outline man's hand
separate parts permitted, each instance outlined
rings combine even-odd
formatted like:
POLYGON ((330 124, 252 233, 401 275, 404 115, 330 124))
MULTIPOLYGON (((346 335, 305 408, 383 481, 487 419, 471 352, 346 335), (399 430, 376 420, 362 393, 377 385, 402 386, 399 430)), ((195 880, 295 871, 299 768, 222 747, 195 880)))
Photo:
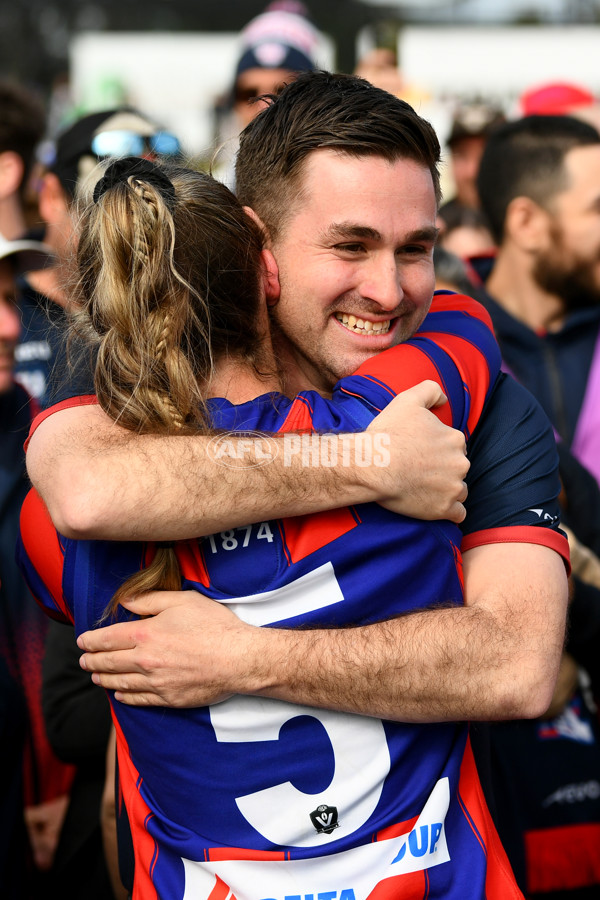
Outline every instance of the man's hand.
POLYGON ((373 421, 366 431, 373 434, 379 433, 389 435, 390 466, 368 471, 367 475, 379 479, 374 488, 383 494, 387 490, 388 494, 377 501, 392 511, 424 520, 447 519, 456 523, 462 522, 467 514, 464 505, 467 495, 467 488, 464 480, 470 467, 466 454, 466 444, 462 433, 441 423, 429 410, 448 402, 439 385, 432 381, 425 381, 398 395, 373 421))
POLYGON ((232 691, 227 682, 229 661, 243 659, 245 654, 244 643, 257 629, 245 624, 223 605, 196 592, 157 591, 144 594, 123 604, 133 612, 149 618, 117 624, 81 634, 77 642, 80 649, 87 651, 80 659, 81 668, 93 673, 93 681, 105 688, 117 691, 116 698, 125 704, 184 707, 204 706, 224 700, 232 691))

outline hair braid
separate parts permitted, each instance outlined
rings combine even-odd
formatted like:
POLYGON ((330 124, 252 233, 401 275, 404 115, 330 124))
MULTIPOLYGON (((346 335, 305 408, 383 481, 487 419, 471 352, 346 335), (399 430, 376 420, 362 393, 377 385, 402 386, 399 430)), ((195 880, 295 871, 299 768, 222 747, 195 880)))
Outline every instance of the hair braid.
MULTIPOLYGON (((134 257, 140 265, 148 265, 150 261, 150 250, 145 223, 142 219, 137 204, 132 204, 133 229, 135 242, 133 246, 134 257)), ((155 225, 158 221, 158 212, 156 191, 150 190, 149 186, 140 181, 139 178, 132 177, 127 180, 133 191, 146 206, 146 210, 155 225)))
MULTIPOLYGON (((125 428, 139 433, 182 434, 208 430, 205 396, 213 372, 213 355, 234 355, 252 360, 259 342, 256 323, 259 295, 261 233, 228 189, 206 175, 181 168, 159 166, 144 160, 123 159, 110 164, 94 188, 94 202, 83 207, 77 257, 78 279, 74 298, 80 307, 79 326, 98 346, 95 382, 99 403, 107 414, 125 428)), ((119 588, 106 611, 109 616, 126 596, 155 589, 180 589, 181 577, 175 552, 171 544, 157 543, 151 562, 119 588)))
MULTIPOLYGON (((173 274, 172 266, 164 268, 164 255, 168 245, 171 255, 173 243, 168 213, 156 188, 137 177, 131 177, 126 180, 130 190, 125 200, 130 212, 130 235, 122 234, 132 249, 128 255, 130 271, 128 283, 121 282, 129 300, 142 300, 136 305, 141 314, 137 318, 139 340, 135 343, 130 340, 129 323, 117 315, 101 348, 102 366, 98 369, 97 388, 100 401, 110 412, 113 404, 112 397, 107 401, 107 388, 119 383, 132 394, 119 418, 144 431, 182 432, 193 407, 190 397, 180 400, 181 408, 172 400, 170 370, 174 364, 170 358, 180 356, 179 339, 184 323, 176 321, 177 313, 184 314, 185 305, 171 303, 173 274), (132 396, 137 396, 138 404, 133 403, 132 396), (112 330, 114 341, 109 338, 112 330)), ((120 602, 128 596, 152 590, 178 589, 181 585, 181 575, 175 551, 171 543, 158 543, 150 563, 126 581, 116 592, 107 608, 105 616, 115 612, 120 602)), ((190 385, 194 383, 193 373, 188 372, 190 385)))

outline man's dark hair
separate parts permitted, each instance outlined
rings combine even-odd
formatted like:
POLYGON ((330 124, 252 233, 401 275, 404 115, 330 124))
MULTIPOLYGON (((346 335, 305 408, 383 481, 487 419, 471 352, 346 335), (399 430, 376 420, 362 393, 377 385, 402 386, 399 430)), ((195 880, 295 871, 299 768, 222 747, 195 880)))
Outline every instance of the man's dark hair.
POLYGON ((276 236, 297 195, 304 162, 309 154, 320 148, 330 148, 355 157, 378 156, 392 162, 405 158, 413 160, 430 170, 438 203, 440 198, 438 165, 441 148, 432 126, 418 115, 409 104, 355 76, 317 71, 301 74, 277 95, 270 97, 268 106, 242 131, 236 166, 236 192, 241 202, 255 210, 266 226, 272 238, 276 236))
POLYGON ((600 144, 600 135, 593 126, 581 120, 567 116, 542 116, 532 115, 500 126, 489 136, 480 165, 477 182, 481 205, 486 215, 495 241, 500 245, 503 240, 506 215, 509 204, 517 197, 525 196, 546 209, 556 194, 568 186, 567 175, 564 164, 565 155, 574 148, 600 144))
POLYGON ((20 191, 24 190, 35 159, 35 151, 45 132, 46 120, 44 105, 37 95, 20 85, 10 81, 0 81, 0 152, 14 152, 23 160, 24 172, 20 191))

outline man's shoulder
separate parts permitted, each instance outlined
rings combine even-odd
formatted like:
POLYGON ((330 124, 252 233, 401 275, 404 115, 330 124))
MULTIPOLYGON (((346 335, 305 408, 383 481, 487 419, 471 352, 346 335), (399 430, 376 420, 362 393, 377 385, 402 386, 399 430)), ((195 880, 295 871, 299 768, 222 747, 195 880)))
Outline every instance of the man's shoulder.
POLYGON ((541 441, 553 458, 557 457, 555 439, 552 426, 546 414, 533 394, 511 376, 502 372, 497 380, 484 410, 477 428, 467 445, 467 452, 470 459, 482 453, 497 457, 503 454, 509 456, 520 447, 529 445, 531 441, 541 441))
POLYGON ((56 413, 68 409, 93 405, 98 405, 97 397, 93 394, 76 395, 54 404, 39 412, 35 416, 32 421, 29 419, 30 426, 29 433, 25 442, 25 449, 27 449, 30 440, 37 429, 44 421, 52 416, 56 413))
POLYGON ((462 527, 464 535, 491 529, 538 526, 557 529, 559 521, 558 495, 560 490, 556 444, 552 427, 546 415, 533 395, 509 376, 502 374, 498 381, 477 428, 467 446, 471 467, 467 476, 469 495, 466 502, 467 517, 462 527))

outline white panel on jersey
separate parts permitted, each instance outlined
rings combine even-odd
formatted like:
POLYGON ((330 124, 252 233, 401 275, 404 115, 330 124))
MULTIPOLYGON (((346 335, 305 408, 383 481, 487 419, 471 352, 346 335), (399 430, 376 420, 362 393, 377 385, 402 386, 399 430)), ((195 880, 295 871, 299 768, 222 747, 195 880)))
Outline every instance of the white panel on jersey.
MULTIPOLYGON (((216 862, 195 862, 184 858, 185 880, 185 892, 183 900, 209 900, 218 878, 229 888, 237 900, 283 900, 287 897, 301 897, 326 895, 333 900, 366 900, 379 883, 410 872, 421 871, 449 861, 444 824, 450 801, 449 783, 447 778, 442 778, 437 783, 412 830, 408 833, 392 839, 369 843, 340 853, 306 859, 278 861, 256 860, 224 860, 216 862)), ((397 896, 402 896, 402 881, 398 881, 397 896)))
MULTIPOLYGON (((313 717, 322 724, 331 743, 334 757, 334 771, 331 783, 321 794, 302 793, 288 781, 275 783, 269 788, 236 798, 237 806, 252 827, 274 844, 301 847, 326 845, 357 830, 374 812, 391 765, 383 724, 378 719, 322 710, 279 701, 248 696, 235 696, 210 708, 211 721, 218 741, 251 743, 257 741, 278 740, 281 727, 289 720, 302 715, 313 717), (338 809, 339 825, 334 831, 335 837, 317 832, 310 816, 321 805, 338 809)), ((344 599, 332 565, 328 562, 280 589, 237 599, 227 604, 242 620, 255 625, 263 625, 332 605, 344 599)))
POLYGON ((344 598, 331 563, 327 562, 309 573, 275 590, 235 598, 231 601, 222 601, 243 621, 252 625, 261 626, 303 614, 341 602, 344 598))
MULTIPOLYGON (((278 740, 281 727, 290 719, 300 716, 311 716, 322 724, 331 743, 334 757, 334 772, 331 782, 323 792, 316 794, 302 793, 288 781, 235 799, 238 807, 251 826, 275 845, 303 847, 322 846, 353 833, 369 819, 378 804, 384 781, 390 770, 390 758, 383 723, 378 719, 307 707, 276 700, 237 695, 210 708, 211 722, 219 742, 244 742, 278 740), (321 805, 336 807, 340 823, 331 834, 317 832, 310 816, 321 805)), ((278 776, 274 770, 273 781, 278 776)))

